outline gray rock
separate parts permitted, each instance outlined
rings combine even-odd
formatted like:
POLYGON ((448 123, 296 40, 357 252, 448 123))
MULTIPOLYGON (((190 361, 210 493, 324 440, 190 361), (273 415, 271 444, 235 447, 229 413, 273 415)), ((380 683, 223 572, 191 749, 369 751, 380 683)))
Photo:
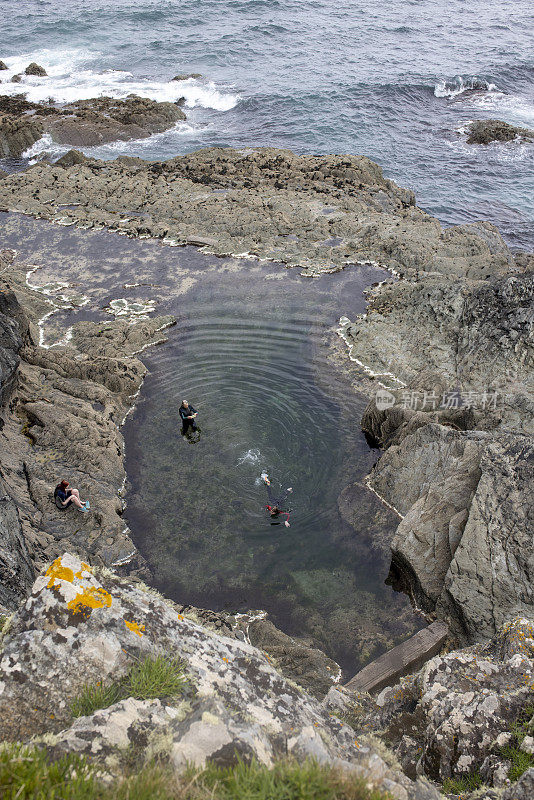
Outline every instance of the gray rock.
POLYGON ((65 553, 35 582, 30 597, 14 617, 4 641, 0 666, 0 736, 8 740, 47 735, 41 740, 55 758, 63 752, 81 752, 113 771, 121 771, 134 746, 141 762, 147 762, 157 754, 166 756, 179 772, 190 762, 202 767, 208 760, 225 766, 252 757, 269 766, 279 757, 310 758, 357 772, 373 787, 387 789, 397 800, 414 800, 419 797, 439 799, 439 794, 423 783, 415 784, 390 768, 371 746, 355 740, 354 731, 324 709, 317 701, 281 676, 260 651, 242 641, 221 636, 184 617, 156 593, 137 588, 106 570, 95 571, 76 557, 65 553), (86 682, 117 680, 125 674, 134 659, 167 651, 183 659, 191 687, 182 698, 142 701, 128 699, 73 723, 68 706, 86 682))
POLYGON ((523 774, 517 782, 506 788, 502 796, 502 800, 531 800, 534 796, 534 768, 530 768, 523 774))
POLYGON ((490 637, 502 626, 518 615, 532 615, 534 608, 534 588, 531 577, 534 569, 534 498, 532 492, 534 481, 534 446, 530 438, 509 435, 495 440, 485 447, 480 464, 481 476, 469 510, 469 515, 459 544, 455 552, 445 579, 445 588, 439 604, 445 613, 457 618, 469 640, 474 641, 490 637))
POLYGON ((77 147, 92 146, 111 141, 144 138, 170 128, 178 121, 186 118, 184 112, 173 103, 167 102, 160 103, 133 95, 121 100, 105 97, 77 101, 59 108, 50 103, 44 104, 31 103, 21 98, 4 96, 0 97, 0 157, 17 157, 46 132, 58 143, 77 147))
POLYGON ((297 641, 276 628, 269 620, 262 619, 250 623, 248 627, 248 634, 251 644, 267 652, 281 672, 304 688, 314 696, 320 698, 324 697, 335 681, 339 679, 341 672, 339 665, 327 657, 322 651, 297 641))
POLYGON ((0 477, 0 605, 6 609, 15 610, 28 592, 35 578, 35 570, 29 555, 15 505, 7 493, 4 482, 0 477))
POLYGON ((6 64, 2 61, 0 59, 0 71, 3 70, 7 70, 8 68, 6 64))
POLYGON ((22 77, 20 74, 16 74, 12 76, 11 81, 13 83, 21 83, 22 81, 22 77))
POLYGON ((384 689, 374 701, 356 695, 354 702, 360 730, 379 733, 392 749, 408 775, 421 774, 437 781, 450 777, 459 777, 480 769, 486 782, 495 786, 505 786, 509 764, 498 752, 510 739, 525 706, 532 702, 532 679, 534 675, 534 620, 521 618, 508 625, 488 644, 455 651, 433 658, 416 674, 401 680, 398 685, 384 689))
MULTIPOLYGON (((73 222, 86 225, 117 223, 123 210, 140 211, 149 206, 152 214, 143 229, 143 234, 182 242, 200 238, 215 241, 209 248, 219 254, 247 252, 300 267, 309 276, 337 270, 359 261, 375 260, 411 276, 418 270, 434 271, 442 275, 482 277, 505 274, 514 260, 496 229, 488 223, 458 226, 443 231, 439 223, 416 207, 414 194, 385 179, 379 166, 362 156, 297 156, 289 151, 264 148, 244 152, 227 148, 212 148, 158 163, 95 162, 87 169, 85 164, 67 174, 54 167, 37 167, 0 188, 0 202, 7 198, 25 211, 49 218, 54 215, 54 202, 84 204, 68 213, 73 222), (339 245, 324 244, 334 239, 339 245)), ((71 124, 67 117, 53 117, 45 124, 55 138, 71 124)), ((125 230, 133 236, 140 235, 134 219, 125 230)), ((447 293, 458 294, 453 280, 447 293)))
POLYGON ((78 164, 82 164, 88 161, 86 156, 80 151, 75 149, 71 149, 57 160, 55 164, 63 167, 68 168, 74 165, 78 164))
POLYGON ((24 71, 26 75, 37 76, 42 77, 47 76, 46 70, 41 66, 34 62, 31 62, 24 71))
POLYGON ((481 144, 486 145, 494 141, 505 142, 517 140, 529 141, 530 142, 534 141, 534 131, 522 127, 518 127, 502 121, 494 119, 488 120, 479 120, 471 123, 468 128, 469 132, 467 140, 467 144, 481 144))
POLYGON ((173 81, 182 81, 190 79, 199 79, 203 77, 202 74, 198 73, 190 73, 186 74, 179 74, 172 78, 173 81))

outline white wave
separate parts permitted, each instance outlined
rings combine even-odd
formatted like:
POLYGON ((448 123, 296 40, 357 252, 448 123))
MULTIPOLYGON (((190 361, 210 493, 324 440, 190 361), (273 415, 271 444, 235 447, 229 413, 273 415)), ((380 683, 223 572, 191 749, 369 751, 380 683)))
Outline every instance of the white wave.
POLYGON ((262 457, 260 450, 256 448, 250 449, 240 457, 238 461, 238 466, 245 463, 256 464, 262 459, 262 457))
POLYGON ((455 97, 467 91, 493 92, 498 90, 496 85, 485 80, 474 76, 465 78, 462 76, 458 76, 452 80, 444 80, 436 84, 434 88, 434 96, 441 98, 446 97, 451 98, 455 97))
POLYGON ((134 76, 131 72, 113 69, 97 70, 95 62, 100 54, 96 51, 80 50, 67 50, 63 51, 42 50, 4 59, 8 70, 3 73, 4 81, 0 87, 0 94, 15 95, 23 92, 30 102, 47 102, 50 97, 57 103, 67 103, 102 96, 108 96, 122 100, 132 93, 158 101, 175 102, 184 96, 186 107, 193 108, 198 107, 224 111, 231 110, 239 101, 239 95, 219 87, 213 81, 191 78, 184 81, 145 79, 134 76), (40 64, 48 73, 47 77, 25 76, 24 70, 32 60, 40 64), (10 78, 17 73, 22 75, 22 83, 11 83, 10 78))
POLYGON ((32 163, 34 163, 39 160, 45 155, 49 157, 54 161, 71 149, 69 146, 61 145, 54 143, 50 134, 46 134, 36 142, 22 154, 22 158, 27 159, 32 163))
POLYGON ((534 104, 522 98, 515 95, 507 95, 501 92, 496 92, 491 94, 474 97, 469 101, 472 105, 493 115, 497 115, 512 124, 529 127, 534 127, 534 104))

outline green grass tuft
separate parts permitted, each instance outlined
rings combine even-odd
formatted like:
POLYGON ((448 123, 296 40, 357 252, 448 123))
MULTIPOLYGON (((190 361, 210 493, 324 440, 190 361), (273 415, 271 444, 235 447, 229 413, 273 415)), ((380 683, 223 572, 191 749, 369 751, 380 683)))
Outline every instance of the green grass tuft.
POLYGON ((68 755, 53 763, 49 763, 45 752, 31 749, 25 746, 17 744, 2 747, 0 751, 0 796, 5 800, 81 800, 85 798, 97 800, 99 787, 94 777, 94 769, 83 759, 74 755, 68 755))
POLYGON ((530 725, 530 721, 534 716, 534 705, 527 705, 522 711, 515 723, 511 726, 512 736, 511 742, 507 745, 499 749, 499 755, 503 758, 511 761, 511 767, 508 776, 512 782, 517 781, 527 769, 534 766, 534 756, 524 752, 520 748, 525 736, 534 734, 534 725, 530 725))
POLYGON ((122 690, 125 697, 133 697, 140 700, 177 696, 182 694, 187 684, 187 679, 184 672, 185 664, 181 659, 163 655, 143 659, 133 666, 122 684, 122 690))
POLYGON ((200 770, 191 768, 184 775, 176 776, 168 766, 151 766, 130 777, 104 785, 98 781, 96 768, 77 756, 69 755, 56 762, 49 762, 44 751, 34 750, 22 745, 6 745, 0 752, 0 796, 6 800, 215 800, 314 800, 390 800, 390 795, 370 789, 362 779, 310 761, 300 765, 290 761, 279 763, 271 770, 254 762, 224 769, 213 766, 200 770))
POLYGON ((71 705, 72 717, 89 716, 97 710, 106 708, 122 699, 119 685, 115 683, 107 686, 103 685, 101 681, 95 684, 85 684, 82 688, 80 695, 74 699, 71 705))
POLYGON ((455 794, 460 796, 468 794, 479 788, 483 782, 479 771, 472 772, 473 773, 459 777, 445 779, 443 783, 443 791, 447 794, 455 794))
POLYGON ((71 712, 74 717, 89 715, 100 709, 104 709, 121 700, 130 697, 140 700, 179 696, 183 693, 188 683, 185 673, 185 662, 178 658, 161 654, 154 656, 148 656, 138 661, 121 681, 106 685, 101 682, 84 685, 79 696, 74 699, 71 704, 71 712))

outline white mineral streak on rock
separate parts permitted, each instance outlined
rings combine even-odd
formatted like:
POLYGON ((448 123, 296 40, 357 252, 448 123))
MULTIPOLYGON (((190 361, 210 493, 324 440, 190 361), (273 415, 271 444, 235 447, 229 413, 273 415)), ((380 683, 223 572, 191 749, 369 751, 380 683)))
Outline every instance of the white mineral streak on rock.
MULTIPOLYGON (((355 347, 354 343, 351 343, 348 336, 348 328, 352 323, 347 317, 343 316, 339 319, 339 326, 336 330, 337 335, 347 344, 349 359, 358 364, 366 374, 373 378, 390 378, 397 386, 392 388, 405 387, 407 385, 392 373, 387 371, 379 372, 374 371, 367 365, 359 359, 354 356, 353 353, 355 347)), ((384 388, 389 389, 391 386, 378 380, 377 383, 384 388)), ((365 315, 360 315, 359 319, 363 319, 365 315)))

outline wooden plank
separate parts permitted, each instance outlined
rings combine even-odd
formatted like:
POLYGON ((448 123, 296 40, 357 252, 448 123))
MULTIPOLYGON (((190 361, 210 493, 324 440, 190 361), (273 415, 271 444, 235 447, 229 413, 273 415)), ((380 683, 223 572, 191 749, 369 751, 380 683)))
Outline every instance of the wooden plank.
POLYGON ((377 692, 389 685, 393 685, 403 676, 417 670, 428 660, 438 654, 448 635, 448 627, 446 623, 438 621, 421 630, 404 642, 385 653, 365 667, 345 684, 346 688, 357 691, 370 693, 377 692))

